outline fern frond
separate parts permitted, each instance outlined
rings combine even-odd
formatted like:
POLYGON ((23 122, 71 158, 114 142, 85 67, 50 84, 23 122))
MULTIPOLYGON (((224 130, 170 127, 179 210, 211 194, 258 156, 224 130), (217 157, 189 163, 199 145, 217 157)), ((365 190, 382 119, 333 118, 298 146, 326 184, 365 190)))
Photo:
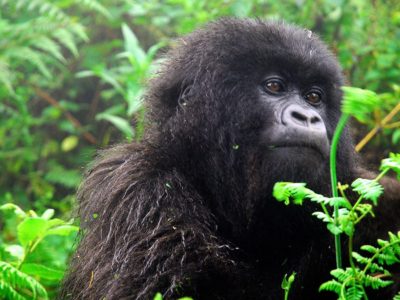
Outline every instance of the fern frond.
POLYGON ((367 286, 374 288, 372 289, 377 289, 389 286, 389 285, 393 284, 393 281, 391 280, 385 280, 378 277, 377 276, 365 275, 364 280, 364 285, 367 286))
POLYGON ((355 283, 350 285, 346 288, 346 300, 361 300, 364 295, 365 294, 363 288, 360 284, 355 283))
POLYGON ((0 296, 1 294, 4 298, 5 299, 22 300, 26 300, 28 299, 22 296, 8 283, 1 279, 1 276, 0 278, 0 296))
POLYGON ((347 270, 339 269, 335 269, 330 272, 332 276, 333 276, 339 280, 341 282, 347 281, 345 280, 353 276, 351 267, 346 269, 347 270))
POLYGON ((0 5, 5 6, 7 5, 10 8, 14 8, 19 11, 25 10, 30 11, 35 11, 39 13, 39 15, 47 15, 56 19, 61 20, 68 20, 69 18, 58 6, 51 1, 41 0, 1 0, 0 5))
POLYGON ((339 295, 341 291, 342 285, 342 284, 335 280, 330 280, 320 285, 319 291, 329 291, 337 293, 339 295))
POLYGON ((36 51, 28 47, 22 47, 18 48, 14 48, 14 52, 9 54, 9 58, 16 59, 22 61, 26 61, 31 63, 38 68, 41 73, 47 78, 51 78, 51 73, 49 69, 47 67, 43 60, 43 57, 36 51))
POLYGON ((76 2, 89 8, 92 10, 96 11, 101 14, 108 18, 111 18, 111 15, 109 11, 102 5, 97 1, 95 0, 78 0, 80 1, 76 1, 76 2))
POLYGON ((5 87, 9 92, 13 93, 12 83, 10 77, 11 79, 11 73, 9 67, 9 65, 5 62, 0 60, 0 85, 4 85, 5 87))
POLYGON ((34 40, 32 45, 36 48, 41 50, 51 55, 55 58, 64 63, 66 62, 66 61, 62 54, 60 47, 55 41, 51 39, 46 36, 40 36, 35 41, 34 40))
POLYGON ((377 203, 378 199, 383 192, 383 188, 377 181, 359 178, 358 177, 351 185, 354 191, 355 191, 360 194, 363 198, 370 200, 375 204, 373 205, 377 205, 377 203))
POLYGON ((346 300, 358 300, 362 299, 365 293, 364 294, 364 290, 362 286, 356 283, 351 285, 346 289, 346 300))
MULTIPOLYGON (((48 299, 47 291, 45 289, 41 284, 32 277, 22 272, 8 263, 4 262, 5 261, 0 261, 0 279, 3 283, 4 289, 7 289, 10 293, 10 286, 14 291, 26 289, 32 292, 32 297, 30 298, 37 299, 48 299)), ((24 300, 24 295, 20 295, 24 300)))

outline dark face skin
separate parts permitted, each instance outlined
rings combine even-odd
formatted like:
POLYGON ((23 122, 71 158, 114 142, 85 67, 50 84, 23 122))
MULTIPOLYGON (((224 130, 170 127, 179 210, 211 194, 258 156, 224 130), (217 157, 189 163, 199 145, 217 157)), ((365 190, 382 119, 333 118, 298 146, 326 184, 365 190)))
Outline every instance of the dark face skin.
POLYGON ((294 83, 282 76, 277 74, 270 74, 259 84, 260 102, 274 112, 272 122, 263 129, 261 135, 262 144, 266 146, 272 151, 300 153, 308 153, 313 156, 325 159, 329 156, 329 141, 323 116, 325 115, 325 92, 322 87, 315 85, 310 85, 300 88, 294 83))

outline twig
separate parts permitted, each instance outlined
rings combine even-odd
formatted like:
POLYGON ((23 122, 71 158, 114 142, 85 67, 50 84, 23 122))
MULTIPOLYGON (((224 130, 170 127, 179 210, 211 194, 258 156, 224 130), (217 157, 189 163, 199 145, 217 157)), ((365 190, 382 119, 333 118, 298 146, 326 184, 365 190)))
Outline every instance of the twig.
POLYGON ((95 137, 90 133, 82 130, 83 127, 79 120, 74 117, 70 112, 63 108, 57 100, 47 93, 39 88, 35 87, 34 89, 37 95, 51 105, 60 109, 68 120, 71 122, 74 127, 82 131, 82 134, 85 139, 92 144, 97 144, 97 141, 95 137))
POLYGON ((355 149, 358 153, 378 132, 399 112, 400 112, 400 103, 393 108, 393 109, 385 118, 368 133, 356 146, 355 149))

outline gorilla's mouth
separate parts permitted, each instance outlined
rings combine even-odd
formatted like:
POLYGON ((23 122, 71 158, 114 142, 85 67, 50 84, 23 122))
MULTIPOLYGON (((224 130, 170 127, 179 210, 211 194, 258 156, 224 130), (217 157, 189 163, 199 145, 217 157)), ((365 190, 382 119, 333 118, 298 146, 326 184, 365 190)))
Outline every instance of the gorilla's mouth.
POLYGON ((275 126, 264 131, 261 137, 262 142, 260 142, 270 150, 277 149, 298 149, 300 155, 303 149, 308 149, 312 150, 312 153, 317 153, 325 159, 329 156, 330 144, 325 132, 301 131, 288 129, 283 126, 275 126))
POLYGON ((300 152, 305 149, 310 150, 315 153, 319 155, 323 158, 327 158, 329 156, 329 152, 326 149, 322 150, 320 146, 314 144, 302 143, 290 143, 286 144, 274 144, 267 147, 271 150, 280 149, 291 149, 300 151, 300 152))

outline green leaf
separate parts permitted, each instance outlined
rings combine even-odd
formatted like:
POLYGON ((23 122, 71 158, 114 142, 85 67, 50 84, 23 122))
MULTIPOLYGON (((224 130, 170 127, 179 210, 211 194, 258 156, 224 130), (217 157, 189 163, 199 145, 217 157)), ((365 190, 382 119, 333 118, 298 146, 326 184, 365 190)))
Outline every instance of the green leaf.
POLYGON ((332 223, 328 223, 330 224, 327 224, 327 228, 333 235, 337 235, 343 232, 341 228, 332 223))
POLYGON ((370 113, 374 111, 380 104, 379 98, 375 92, 358 88, 352 87, 341 87, 344 92, 344 97, 342 107, 342 111, 355 117, 361 122, 365 122, 369 120, 370 113))
POLYGON ((64 274, 63 270, 59 270, 47 267, 43 265, 32 263, 24 263, 22 266, 21 271, 27 274, 35 277, 39 277, 44 279, 54 281, 58 281, 62 279, 64 274))
POLYGON ((36 280, 32 277, 19 270, 6 262, 0 261, 0 290, 2 293, 2 295, 6 295, 11 297, 8 299, 24 299, 22 300, 31 299, 35 299, 39 296, 43 299, 48 299, 47 293, 44 287, 36 280), (31 290, 31 296, 24 298, 22 292, 26 289, 31 290))
POLYGON ((250 15, 252 9, 254 4, 250 1, 234 1, 230 8, 232 14, 237 17, 245 17, 250 15))
POLYGON ((380 251, 379 250, 379 249, 373 246, 369 245, 363 245, 359 248, 370 253, 374 254, 380 251))
POLYGON ((38 237, 43 237, 47 228, 47 221, 41 218, 27 218, 20 223, 17 228, 18 236, 18 238, 22 246, 24 247, 28 246, 31 242, 35 241, 38 237))
POLYGON ((54 227, 68 224, 69 225, 69 223, 67 223, 67 222, 63 220, 58 218, 53 218, 55 219, 48 220, 47 225, 48 223, 47 228, 52 228, 54 227))
POLYGON ((157 293, 154 297, 154 299, 152 300, 163 300, 162 294, 161 293, 157 293))
POLYGON ((62 226, 55 227, 50 229, 46 231, 45 236, 52 235, 67 236, 74 232, 75 232, 79 231, 79 227, 72 225, 60 225, 62 226))
POLYGON ((352 274, 348 271, 350 271, 349 268, 345 270, 338 268, 337 269, 333 269, 330 273, 333 277, 337 278, 340 282, 344 282, 345 281, 350 277, 352 277, 352 274))
POLYGON ((127 138, 132 139, 133 135, 133 130, 128 121, 118 116, 107 114, 101 113, 103 114, 98 114, 96 117, 97 120, 106 120, 113 124, 116 127, 122 132, 124 133, 127 138))
POLYGON ((342 284, 335 280, 331 280, 321 284, 320 288, 319 286, 319 291, 329 291, 337 293, 339 295, 341 290, 342 284))
POLYGON ((28 299, 22 296, 12 287, 10 283, 7 282, 0 278, 0 295, 1 295, 6 298, 3 299, 22 300, 26 300, 28 299))
POLYGON ((346 289, 346 300, 358 300, 362 299, 363 295, 365 294, 363 288, 361 287, 363 286, 356 282, 353 282, 356 280, 354 279, 351 284, 350 282, 346 289))
POLYGON ((368 287, 372 287, 373 289, 377 289, 389 286, 389 285, 393 284, 393 281, 391 280, 387 280, 381 279, 378 277, 373 276, 369 275, 366 275, 364 281, 364 285, 368 287))
POLYGON ((139 63, 144 62, 146 58, 146 54, 140 46, 138 41, 135 35, 131 30, 126 24, 122 24, 122 31, 125 43, 125 47, 126 51, 132 54, 138 64, 139 63))
POLYGON ((77 136, 72 135, 70 136, 69 136, 62 140, 61 147, 62 151, 67 152, 68 152, 76 148, 78 144, 79 140, 77 136))
POLYGON ((398 129, 394 131, 392 135, 392 143, 395 144, 400 144, 400 129, 398 129))
POLYGON ((45 176, 45 179, 49 181, 50 182, 59 184, 65 186, 65 187, 74 188, 78 185, 81 179, 81 175, 79 171, 71 169, 71 170, 64 169, 64 167, 60 165, 52 165, 45 176))
POLYGON ((351 185, 354 191, 358 192, 363 198, 367 199, 372 201, 374 205, 377 205, 378 198, 380 197, 383 192, 383 188, 377 181, 373 180, 358 178, 351 185))
POLYGON ((306 188, 306 184, 304 183, 279 182, 274 185, 273 191, 273 195, 278 201, 283 202, 287 205, 290 203, 290 199, 292 199, 294 204, 301 205, 304 200, 307 196, 313 195, 313 192, 306 188))
POLYGON ((25 61, 32 64, 48 79, 52 77, 51 73, 49 69, 45 64, 43 55, 39 52, 27 47, 22 47, 18 48, 14 48, 12 53, 9 54, 10 58, 17 60, 25 61))
POLYGON ((20 260, 24 257, 25 252, 24 248, 19 245, 8 245, 4 247, 4 251, 8 252, 10 255, 20 260))
POLYGON ((288 291, 290 288, 295 279, 296 273, 297 272, 293 272, 288 278, 286 273, 281 284, 281 288, 288 291))
POLYGON ((21 218, 25 218, 26 217, 26 213, 18 206, 12 203, 7 203, 5 204, 0 206, 0 210, 6 211, 10 210, 11 211, 17 216, 21 218))
POLYGON ((54 32, 53 36, 63 45, 70 50, 72 54, 76 57, 78 56, 78 51, 74 36, 69 30, 63 28, 59 28, 54 32))
POLYGON ((47 220, 51 219, 54 215, 55 211, 54 209, 46 209, 44 213, 42 214, 41 218, 47 220))
POLYGON ((324 222, 331 222, 331 217, 327 215, 323 212, 318 211, 311 214, 324 222))
POLYGON ((352 207, 349 201, 346 199, 342 197, 330 197, 332 198, 327 198, 328 201, 327 201, 330 206, 334 207, 336 205, 340 208, 344 208, 351 209, 352 207))
POLYGON ((57 43, 45 36, 39 36, 34 42, 33 40, 33 45, 37 48, 43 51, 48 53, 53 56, 60 61, 65 63, 66 61, 62 54, 60 47, 57 43))
POLYGON ((381 163, 380 170, 390 169, 397 173, 397 176, 400 181, 400 153, 395 154, 391 152, 389 158, 384 159, 381 163))

